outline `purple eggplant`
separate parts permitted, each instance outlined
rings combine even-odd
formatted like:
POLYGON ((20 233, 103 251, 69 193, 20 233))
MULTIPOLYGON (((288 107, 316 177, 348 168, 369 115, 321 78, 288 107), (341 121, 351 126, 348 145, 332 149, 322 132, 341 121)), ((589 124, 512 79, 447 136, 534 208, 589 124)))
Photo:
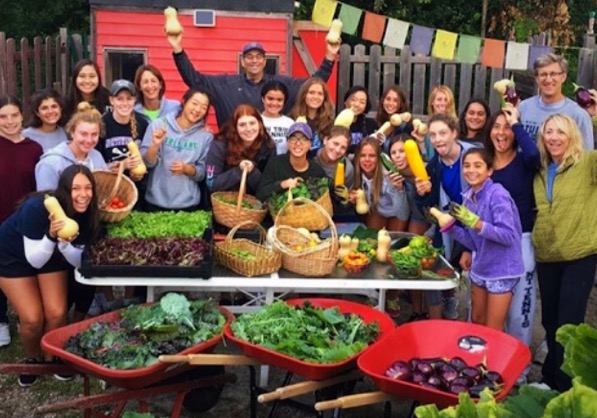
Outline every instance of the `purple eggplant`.
POLYGON ((482 375, 482 373, 475 367, 466 367, 461 370, 460 371, 461 375, 464 376, 468 377, 476 382, 477 382, 481 379, 482 375))
POLYGON ((441 378, 435 375, 431 375, 427 380, 427 383, 441 390, 444 387, 444 383, 441 378))
POLYGON ((445 381, 449 383, 453 381, 457 378, 459 373, 456 369, 449 365, 444 365, 439 372, 440 377, 445 381))
POLYGON ((396 361, 385 373, 386 376, 392 379, 403 381, 410 381, 412 377, 411 367, 406 362, 402 361, 396 361))
POLYGON ((411 358, 408 363, 413 371, 416 370, 417 365, 421 362, 421 359, 417 357, 413 357, 415 358, 411 358))
POLYGON ((449 364, 453 367, 458 371, 462 370, 463 368, 467 367, 467 365, 465 361, 462 358, 458 357, 454 357, 449 360, 449 364))
POLYGON ((579 106, 583 108, 587 108, 593 106, 595 103, 588 89, 575 83, 573 83, 575 96, 575 100, 579 106))
POLYGON ((426 381, 427 380, 427 376, 420 372, 416 371, 415 370, 412 374, 412 382, 416 384, 419 384, 426 381))
POLYGON ((422 360, 419 364, 418 363, 415 370, 427 376, 428 376, 432 375, 434 371, 432 365, 426 361, 422 360))
POLYGON ((516 106, 520 100, 518 95, 514 86, 514 84, 512 81, 512 85, 507 87, 505 96, 504 98, 505 102, 512 104, 514 106, 516 106))
POLYGON ((474 380, 466 376, 458 376, 450 383, 454 384, 461 385, 468 387, 469 387, 475 384, 474 380))
POLYGON ((485 373, 484 379, 493 382, 500 384, 503 383, 503 378, 500 373, 499 373, 495 371, 489 371, 485 373))
POLYGON ((470 391, 469 386, 464 385, 456 383, 452 383, 448 388, 448 391, 453 394, 458 394, 461 392, 465 392, 469 393, 470 391))

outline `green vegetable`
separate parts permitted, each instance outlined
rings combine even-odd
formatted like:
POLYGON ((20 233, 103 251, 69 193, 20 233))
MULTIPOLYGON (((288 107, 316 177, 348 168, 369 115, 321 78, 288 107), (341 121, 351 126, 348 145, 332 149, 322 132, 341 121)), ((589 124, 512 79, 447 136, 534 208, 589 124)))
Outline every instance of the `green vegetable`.
POLYGON ((550 390, 544 390, 528 385, 524 385, 519 388, 518 393, 513 396, 509 396, 506 400, 505 406, 507 410, 513 413, 516 418, 532 418, 543 417, 545 408, 551 399, 557 396, 558 392, 550 390))
MULTIPOLYGON (((214 197, 216 200, 226 204, 235 206, 235 208, 237 204, 237 200, 218 195, 214 197)), ((241 203, 241 207, 247 209, 260 209, 262 205, 254 205, 246 199, 242 199, 241 203)))
POLYGON ((556 333, 556 339, 564 348, 564 359, 561 369, 571 377, 577 377, 581 379, 583 384, 597 390, 597 330, 586 324, 575 325, 571 324, 567 324, 560 327, 556 333))
POLYGON ((177 212, 171 211, 146 213, 134 211, 121 222, 108 225, 108 236, 115 238, 144 238, 167 237, 202 237, 205 231, 211 224, 211 212, 203 211, 185 212, 181 211, 177 212))
POLYGON ((135 369, 145 367, 156 363, 160 354, 176 354, 191 346, 208 340, 222 332, 226 320, 213 300, 199 300, 190 302, 182 295, 172 293, 167 295, 157 304, 150 306, 134 305, 122 310, 119 320, 111 322, 95 322, 86 330, 69 338, 65 346, 66 350, 108 368, 119 369, 135 369))
MULTIPOLYGON (((581 378, 575 378, 571 389, 561 394, 549 402, 545 410, 544 418, 593 418, 597 417, 597 391, 583 384, 581 378)), ((595 373, 596 369, 589 372, 595 373)))
POLYGON ((424 248, 429 246, 429 244, 426 238, 421 236, 416 236, 412 238, 411 238, 409 242, 409 247, 413 249, 420 248, 424 248))
POLYGON ((380 158, 383 165, 385 169, 391 173, 399 173, 399 171, 390 158, 386 153, 382 152, 380 154, 380 158))
POLYGON ((353 238, 357 238, 360 240, 365 240, 370 239, 377 240, 378 230, 372 228, 368 228, 362 225, 360 225, 349 235, 353 238))
POLYGON ((257 258, 252 253, 246 250, 243 250, 236 247, 232 247, 230 250, 232 253, 246 260, 254 260, 257 258))
POLYGON ((307 301, 302 307, 293 307, 283 302, 279 301, 265 307, 258 312, 242 315, 230 325, 235 336, 248 342, 268 348, 309 363, 334 363, 343 361, 364 349, 379 335, 379 329, 377 322, 366 325, 358 315, 340 313, 337 307, 327 309, 315 308, 307 301))
POLYGON ((390 250, 390 256, 394 267, 399 274, 403 274, 407 276, 418 276, 420 272, 421 264, 421 260, 413 255, 404 253, 399 250, 390 250))
POLYGON ((418 418, 519 418, 514 415, 504 408, 503 404, 498 404, 495 400, 489 389, 485 389, 480 395, 479 402, 474 403, 468 393, 462 391, 459 395, 459 404, 440 411, 435 404, 420 406, 415 409, 415 416, 418 418))
MULTIPOLYGON (((298 197, 309 199, 316 201, 329 189, 327 176, 323 178, 309 178, 292 189, 291 190, 293 198, 300 198, 298 197)), ((274 214, 277 214, 288 201, 288 191, 283 191, 279 193, 274 194, 269 198, 267 203, 274 214)))

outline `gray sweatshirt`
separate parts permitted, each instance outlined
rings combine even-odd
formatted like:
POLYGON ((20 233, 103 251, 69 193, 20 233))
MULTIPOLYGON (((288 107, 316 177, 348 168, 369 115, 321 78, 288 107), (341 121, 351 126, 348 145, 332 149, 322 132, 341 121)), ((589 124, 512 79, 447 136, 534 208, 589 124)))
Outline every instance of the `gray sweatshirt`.
POLYGON ((23 130, 22 135, 27 138, 31 139, 41 145, 44 153, 53 148, 61 143, 68 141, 68 137, 66 132, 63 127, 58 126, 56 130, 52 132, 45 132, 37 128, 29 127, 23 130))
POLYGON ((84 161, 78 161, 69 146, 70 142, 63 142, 43 154, 35 168, 35 173, 37 190, 55 190, 57 186, 60 175, 66 168, 74 164, 82 164, 88 167, 91 171, 98 170, 107 170, 108 168, 100 152, 94 149, 90 152, 84 161))
POLYGON ((149 203, 163 208, 174 209, 188 208, 200 204, 201 194, 198 182, 204 179, 206 174, 205 163, 210 146, 214 136, 204 129, 205 121, 203 120, 186 130, 182 130, 176 121, 176 115, 171 113, 152 122, 145 133, 141 147, 141 154, 147 166, 152 169, 149 175, 147 190, 145 198, 149 203), (147 160, 147 151, 151 145, 154 131, 164 127, 167 131, 166 136, 159 148, 157 160, 153 163, 147 160), (174 175, 169 168, 174 161, 179 161, 192 165, 196 168, 196 174, 192 177, 184 175, 174 175))

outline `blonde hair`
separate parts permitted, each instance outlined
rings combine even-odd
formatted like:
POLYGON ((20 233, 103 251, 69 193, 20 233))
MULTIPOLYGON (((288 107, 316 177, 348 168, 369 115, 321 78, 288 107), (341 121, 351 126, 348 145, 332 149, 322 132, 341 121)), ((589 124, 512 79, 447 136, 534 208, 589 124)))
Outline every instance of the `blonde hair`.
POLYGON ((552 121, 556 126, 557 130, 562 132, 569 140, 569 144, 564 154, 562 164, 559 165, 558 170, 559 172, 568 166, 573 165, 579 162, 583 149, 583 145, 582 136, 577 124, 573 119, 566 115, 561 113, 556 113, 546 118, 540 128, 537 138, 537 145, 540 155, 541 163, 542 167, 546 169, 553 160, 545 145, 544 138, 544 133, 548 122, 552 121))
POLYGON ((354 158, 355 180, 354 189, 360 189, 364 183, 362 177, 364 174, 360 165, 360 157, 364 146, 369 145, 372 147, 377 157, 377 164, 372 176, 371 203, 374 208, 377 208, 383 184, 383 170, 379 158, 381 151, 380 141, 373 137, 366 137, 359 143, 355 152, 354 158))
POLYGON ((443 85, 436 85, 431 91, 428 100, 427 112, 430 117, 436 113, 433 109, 432 103, 435 99, 438 94, 441 93, 445 95, 448 102, 446 108, 446 113, 451 116, 458 120, 458 117, 456 112, 454 95, 452 91, 449 86, 443 85))
POLYGON ((88 123, 97 124, 100 129, 100 136, 104 136, 104 127, 101 114, 98 110, 89 103, 84 101, 77 104, 77 110, 72 116, 67 123, 65 128, 68 134, 71 135, 79 124, 84 122, 88 123))

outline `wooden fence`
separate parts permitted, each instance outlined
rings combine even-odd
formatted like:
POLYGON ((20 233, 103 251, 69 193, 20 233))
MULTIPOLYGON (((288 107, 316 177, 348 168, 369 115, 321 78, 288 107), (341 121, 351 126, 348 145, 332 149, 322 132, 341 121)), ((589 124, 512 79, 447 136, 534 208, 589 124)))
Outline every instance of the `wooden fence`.
POLYGON ((54 88, 64 94, 68 86, 71 68, 74 63, 86 56, 86 49, 81 36, 76 34, 70 35, 65 28, 61 28, 58 36, 52 37, 34 37, 32 45, 27 38, 22 38, 18 44, 16 40, 11 38, 7 39, 4 32, 0 32, 0 94, 9 94, 18 96, 25 102, 33 92, 46 88, 54 88))
MULTIPOLYGON (((449 86, 455 94, 458 114, 462 111, 466 103, 472 98, 481 98, 487 100, 493 112, 500 108, 500 100, 497 93, 492 87, 494 82, 511 75, 511 71, 501 68, 491 68, 476 64, 466 64, 443 60, 427 56, 412 55, 409 47, 405 46, 402 50, 374 45, 368 49, 363 45, 352 46, 344 44, 340 50, 338 85, 338 97, 339 109, 345 93, 351 86, 360 85, 367 87, 372 105, 372 115, 376 110, 380 96, 387 87, 398 84, 405 93, 410 105, 412 113, 420 117, 427 113, 427 98, 434 85, 443 84, 449 86)), ((595 80, 594 43, 588 47, 579 49, 578 71, 576 75, 570 74, 570 78, 575 79, 577 83, 586 86, 593 86, 595 80)), ((515 71, 514 74, 523 97, 535 94, 536 90, 532 73, 515 71)), ((544 36, 534 43, 544 43, 546 40, 544 36)))

